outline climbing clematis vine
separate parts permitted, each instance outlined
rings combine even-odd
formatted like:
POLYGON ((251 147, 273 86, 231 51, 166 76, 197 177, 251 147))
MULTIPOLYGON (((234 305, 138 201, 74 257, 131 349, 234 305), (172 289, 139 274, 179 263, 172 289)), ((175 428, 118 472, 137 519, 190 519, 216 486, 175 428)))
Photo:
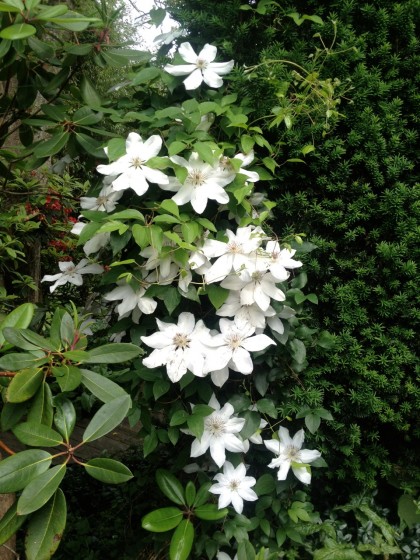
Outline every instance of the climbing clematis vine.
POLYGON ((218 483, 212 485, 209 489, 211 493, 219 495, 218 504, 218 508, 221 509, 232 503, 233 507, 237 513, 241 514, 243 510, 244 500, 249 501, 256 501, 258 497, 254 490, 250 488, 256 484, 256 480, 254 477, 246 476, 246 466, 241 462, 235 469, 229 461, 226 461, 223 466, 223 473, 217 473, 214 478, 218 483))
POLYGON ((164 67, 165 71, 174 76, 188 76, 183 82, 187 90, 192 90, 198 88, 203 81, 211 88, 220 88, 223 84, 222 75, 228 74, 232 69, 234 65, 234 61, 224 62, 214 62, 217 52, 217 47, 207 43, 197 55, 189 42, 184 42, 179 47, 178 52, 182 59, 188 64, 175 65, 169 64, 164 67))

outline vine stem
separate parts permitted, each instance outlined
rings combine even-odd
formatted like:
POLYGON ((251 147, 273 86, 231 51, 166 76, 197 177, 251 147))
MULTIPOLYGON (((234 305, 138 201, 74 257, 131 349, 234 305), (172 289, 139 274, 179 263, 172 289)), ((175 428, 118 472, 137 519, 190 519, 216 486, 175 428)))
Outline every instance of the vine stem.
POLYGON ((16 453, 8 447, 1 439, 0 441, 0 448, 10 455, 14 455, 16 453))

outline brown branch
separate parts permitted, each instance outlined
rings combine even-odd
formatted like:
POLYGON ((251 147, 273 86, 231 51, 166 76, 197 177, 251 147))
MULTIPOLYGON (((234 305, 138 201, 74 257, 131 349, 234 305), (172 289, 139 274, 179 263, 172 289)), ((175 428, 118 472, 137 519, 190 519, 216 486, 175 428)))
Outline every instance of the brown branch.
POLYGON ((16 453, 8 447, 1 439, 0 441, 0 448, 10 455, 14 455, 16 453))
POLYGON ((11 372, 4 371, 0 372, 0 377, 8 377, 13 378, 16 374, 16 372, 11 372))

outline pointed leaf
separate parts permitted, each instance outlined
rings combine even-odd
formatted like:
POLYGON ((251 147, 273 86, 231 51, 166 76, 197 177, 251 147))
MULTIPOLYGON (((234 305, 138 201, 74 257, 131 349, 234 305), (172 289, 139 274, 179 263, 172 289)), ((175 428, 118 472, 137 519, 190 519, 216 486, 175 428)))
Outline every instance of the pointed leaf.
POLYGON ((117 398, 127 395, 123 388, 113 381, 95 372, 89 370, 81 369, 82 383, 91 393, 101 401, 105 403, 109 402, 117 398))
POLYGON ((5 340, 2 332, 5 327, 9 327, 26 328, 28 327, 33 317, 35 308, 33 304, 27 303, 29 304, 23 304, 16 308, 3 319, 0 324, 0 347, 4 345, 5 340))
POLYGON ((44 506, 56 491, 64 477, 66 472, 66 463, 53 467, 31 481, 24 489, 17 503, 17 509, 18 515, 26 515, 40 509, 40 508, 44 506))
POLYGON ((36 350, 43 349, 52 351, 56 351, 57 349, 51 342, 38 334, 26 329, 11 327, 5 327, 3 330, 3 335, 8 342, 17 347, 24 350, 36 350))
POLYGON ((109 364, 114 363, 119 363, 131 360, 139 355, 142 351, 138 346, 128 343, 108 343, 107 345, 101 346, 93 349, 88 352, 88 358, 83 360, 86 363, 105 363, 109 364))
POLYGON ((156 473, 156 478, 158 486, 165 496, 167 496, 170 500, 179 505, 185 505, 185 498, 183 488, 181 484, 178 480, 173 474, 166 470, 162 469, 158 469, 156 473))
POLYGON ((118 484, 123 483, 134 477, 130 469, 120 462, 112 459, 104 458, 93 458, 83 465, 90 476, 105 483, 112 484, 118 484))
POLYGON ((17 403, 27 401, 37 392, 43 381, 44 373, 41 368, 30 368, 26 369, 23 369, 15 374, 6 391, 6 398, 8 402, 17 403))
POLYGON ((218 509, 217 504, 203 504, 203 505, 196 507, 194 511, 195 514, 199 519, 213 521, 223 519, 229 513, 227 508, 218 509))
POLYGON ((54 413, 53 408, 52 394, 48 383, 42 383, 35 396, 32 401, 30 410, 29 410, 27 419, 29 422, 33 422, 51 427, 54 413))
POLYGON ((189 519, 183 519, 177 527, 172 537, 170 545, 169 556, 170 560, 185 560, 189 557, 193 543, 195 534, 193 525, 189 519))
POLYGON ((51 456, 47 451, 33 449, 20 452, 8 457, 0 462, 0 493, 6 493, 19 491, 23 489, 32 479, 41 474, 48 469, 51 462, 51 456))
POLYGON ((4 370, 15 371, 21 370, 25 368, 35 368, 42 365, 48 361, 46 358, 39 358, 35 352, 33 353, 11 353, 4 356, 0 359, 0 368, 3 368, 4 370))
POLYGON ((142 518, 142 527, 148 531, 157 532, 165 532, 177 527, 184 517, 182 511, 177 508, 171 507, 154 510, 142 518))
POLYGON ((37 29, 31 25, 23 23, 18 23, 20 24, 15 24, 11 26, 7 27, 0 31, 0 38, 11 40, 20 40, 35 34, 37 29))
POLYGON ((28 528, 25 544, 27 560, 49 560, 59 545, 65 528, 67 511, 65 498, 61 489, 58 489, 54 495, 45 506, 31 517, 28 528))
POLYGON ((24 422, 14 427, 13 430, 14 435, 23 443, 30 446, 39 447, 53 447, 63 443, 63 438, 58 432, 47 426, 31 422, 24 422))
POLYGON ((55 400, 54 404, 56 408, 56 411, 54 417, 54 423, 57 429, 62 435, 67 443, 71 435, 75 426, 76 420, 76 414, 75 409, 71 401, 63 398, 59 400, 55 400))
POLYGON ((131 401, 130 396, 126 395, 105 403, 96 413, 86 428, 83 438, 83 442, 93 441, 102 437, 108 433, 122 422, 131 406, 131 401))
POLYGON ((8 541, 17 531, 26 519, 26 515, 18 516, 17 513, 17 504, 15 501, 7 511, 0 521, 0 545, 1 545, 8 541))
POLYGON ((1 414, 1 431, 8 431, 19 422, 22 417, 27 411, 27 403, 7 403, 7 402, 3 404, 1 414))
POLYGON ((55 134, 48 140, 44 141, 36 146, 34 150, 34 153, 37 158, 41 158, 48 157, 57 153, 66 145, 71 135, 66 130, 61 130, 55 134))

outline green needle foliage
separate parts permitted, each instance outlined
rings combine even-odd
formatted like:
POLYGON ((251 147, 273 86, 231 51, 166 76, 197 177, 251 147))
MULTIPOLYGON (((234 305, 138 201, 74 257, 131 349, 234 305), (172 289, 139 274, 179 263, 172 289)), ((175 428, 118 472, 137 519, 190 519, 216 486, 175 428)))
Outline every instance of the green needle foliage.
POLYGON ((318 248, 305 259, 311 290, 319 295, 319 306, 308 309, 316 325, 336 335, 334 349, 326 353, 318 346, 308 353, 309 367, 299 374, 299 379, 289 379, 290 398, 302 415, 321 405, 332 412, 334 419, 322 430, 329 452, 330 491, 337 495, 337 476, 342 491, 354 490, 355 481, 362 488, 376 488, 382 479, 408 485, 418 482, 418 427, 419 392, 416 384, 418 311, 417 291, 419 188, 415 165, 418 142, 418 39, 416 33, 419 14, 417 1, 374 1, 364 2, 324 0, 304 2, 170 0, 168 9, 197 42, 212 42, 249 70, 238 70, 230 88, 248 96, 250 106, 257 107, 260 128, 277 151, 267 155, 274 160, 272 171, 277 180, 271 197, 279 199, 272 225, 279 236, 299 230, 318 248), (328 96, 328 78, 341 99, 339 104, 331 95, 330 114, 317 113, 317 96, 328 96), (308 110, 296 113, 292 105, 305 94, 308 110))

